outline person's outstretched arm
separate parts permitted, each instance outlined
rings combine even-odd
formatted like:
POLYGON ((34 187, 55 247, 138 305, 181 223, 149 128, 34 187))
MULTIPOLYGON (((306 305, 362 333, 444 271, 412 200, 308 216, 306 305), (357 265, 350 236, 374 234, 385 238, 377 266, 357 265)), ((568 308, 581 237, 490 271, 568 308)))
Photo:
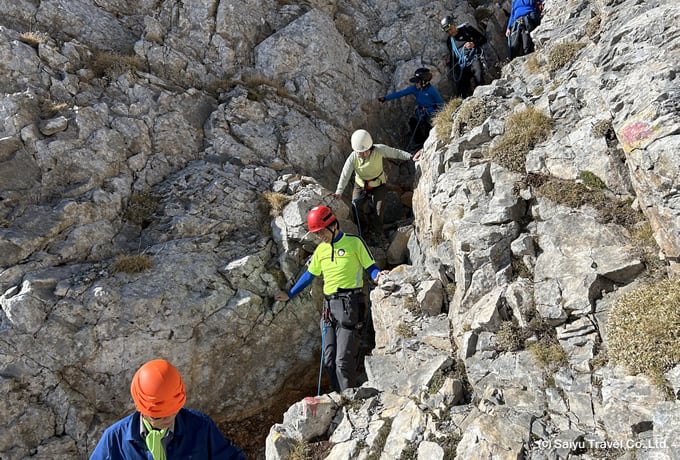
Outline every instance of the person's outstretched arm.
POLYGON ((380 270, 378 266, 374 263, 365 269, 365 271, 375 283, 378 283, 380 277, 389 273, 391 271, 387 270, 380 270))
POLYGON ((346 187, 352 174, 354 171, 353 164, 356 157, 356 153, 352 152, 345 161, 334 195, 335 199, 340 199, 344 190, 346 187))
POLYGON ((376 149, 386 158, 402 160, 409 160, 413 158, 410 153, 403 150, 398 149, 382 144, 374 144, 376 149))
POLYGON ((411 86, 395 92, 391 93, 379 98, 380 102, 388 101, 401 98, 408 95, 415 94, 417 89, 416 89, 415 85, 411 85, 411 86))
POLYGON ((309 285, 314 280, 315 276, 308 271, 306 271, 298 280, 294 286, 287 292, 281 291, 275 294, 275 299, 278 301, 287 301, 295 296, 309 285))

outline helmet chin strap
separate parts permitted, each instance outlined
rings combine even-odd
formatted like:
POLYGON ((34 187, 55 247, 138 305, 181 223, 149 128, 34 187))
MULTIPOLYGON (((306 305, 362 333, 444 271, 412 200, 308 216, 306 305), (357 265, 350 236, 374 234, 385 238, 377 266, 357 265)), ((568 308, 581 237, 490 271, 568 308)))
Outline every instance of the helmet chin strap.
POLYGON ((335 261, 334 260, 334 240, 337 233, 338 226, 334 224, 333 229, 334 230, 330 230, 332 234, 331 243, 331 262, 335 261))

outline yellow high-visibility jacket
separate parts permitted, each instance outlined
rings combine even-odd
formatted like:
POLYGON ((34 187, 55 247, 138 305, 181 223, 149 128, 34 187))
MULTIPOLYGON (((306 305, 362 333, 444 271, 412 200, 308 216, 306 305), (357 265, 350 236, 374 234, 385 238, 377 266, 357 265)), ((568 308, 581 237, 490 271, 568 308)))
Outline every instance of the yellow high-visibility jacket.
POLYGON ((378 187, 386 182, 386 178, 383 167, 383 158, 388 158, 402 160, 407 160, 411 159, 411 154, 405 151, 394 148, 381 144, 374 144, 370 156, 365 160, 360 158, 357 152, 353 151, 346 160, 336 188, 336 194, 342 194, 350 179, 352 172, 355 172, 355 183, 361 187, 367 186, 370 188, 378 187))

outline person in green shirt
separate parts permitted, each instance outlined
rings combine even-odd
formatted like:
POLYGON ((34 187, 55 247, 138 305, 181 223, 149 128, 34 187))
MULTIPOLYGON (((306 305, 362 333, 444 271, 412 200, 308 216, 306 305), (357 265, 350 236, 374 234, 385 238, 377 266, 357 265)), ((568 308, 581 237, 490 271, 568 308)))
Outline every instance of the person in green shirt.
MULTIPOLYGON (((352 201, 355 211, 355 220, 359 228, 360 235, 364 236, 364 231, 370 225, 370 232, 379 237, 383 235, 384 211, 384 203, 387 193, 385 185, 387 181, 382 158, 387 158, 399 160, 412 160, 411 153, 381 144, 374 144, 371 135, 366 130, 360 129, 353 133, 351 139, 352 152, 345 161, 334 195, 339 200, 348 183, 353 172, 354 174, 354 185, 352 193, 352 201), (371 214, 369 200, 372 200, 375 210, 375 219, 371 214)), ((418 160, 420 156, 420 151, 413 156, 414 161, 418 160)))
POLYGON ((364 271, 375 282, 388 271, 379 269, 362 238, 344 233, 340 230, 338 221, 331 209, 325 206, 318 206, 309 211, 307 218, 309 231, 315 233, 322 241, 315 250, 307 270, 288 292, 280 291, 274 296, 277 301, 286 301, 298 294, 310 284, 315 277, 323 275, 323 290, 324 296, 323 313, 321 318, 323 363, 334 390, 339 392, 356 385, 357 358, 362 324, 366 306, 366 301, 363 289, 364 271))

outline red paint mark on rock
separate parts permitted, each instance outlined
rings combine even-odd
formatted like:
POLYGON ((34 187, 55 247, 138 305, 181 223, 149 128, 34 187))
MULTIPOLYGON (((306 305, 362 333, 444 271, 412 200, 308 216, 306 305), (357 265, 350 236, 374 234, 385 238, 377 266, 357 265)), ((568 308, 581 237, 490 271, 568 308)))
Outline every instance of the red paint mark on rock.
POLYGON ((312 416, 316 416, 316 412, 318 404, 321 402, 319 398, 315 397, 305 397, 303 400, 303 414, 306 418, 307 414, 307 408, 309 407, 312 416))
POLYGON ((622 136, 624 141, 626 145, 633 145, 639 142, 647 139, 651 137, 654 132, 654 128, 646 122, 636 121, 622 129, 622 136))

